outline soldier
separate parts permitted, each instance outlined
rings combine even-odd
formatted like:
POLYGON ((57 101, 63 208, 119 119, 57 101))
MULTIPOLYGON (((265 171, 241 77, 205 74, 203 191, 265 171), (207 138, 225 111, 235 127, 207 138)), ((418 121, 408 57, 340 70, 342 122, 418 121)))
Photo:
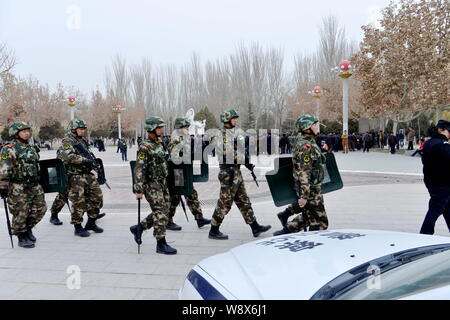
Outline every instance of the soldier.
MULTIPOLYGON (((243 178, 240 169, 239 159, 243 156, 240 154, 239 149, 235 150, 235 144, 245 148, 245 142, 244 137, 237 132, 236 127, 239 116, 235 110, 231 109, 224 111, 221 115, 220 120, 224 125, 222 132, 223 137, 218 140, 217 152, 220 165, 220 170, 218 176, 221 186, 219 199, 214 212, 211 223, 211 229, 209 233, 209 239, 227 240, 228 236, 220 232, 219 228, 225 216, 231 208, 234 201, 237 205, 246 223, 250 225, 254 237, 258 237, 263 232, 269 230, 271 226, 262 226, 257 223, 251 203, 246 191, 243 178)), ((245 165, 248 170, 253 171, 254 165, 249 163, 248 153, 245 157, 245 165)))
POLYGON ((9 134, 13 141, 5 145, 1 150, 0 163, 0 192, 2 198, 8 198, 8 206, 13 217, 12 222, 13 234, 18 237, 18 246, 25 248, 34 248, 36 240, 31 230, 41 221, 47 209, 45 198, 44 191, 40 183, 39 148, 29 143, 31 136, 30 126, 24 122, 14 122, 9 129, 9 134))
MULTIPOLYGON (((50 210, 51 214, 50 222, 54 225, 61 225, 64 223, 59 220, 58 215, 59 213, 66 204, 68 200, 68 194, 65 192, 60 192, 54 200, 54 201, 50 210)), ((101 213, 97 215, 97 220, 105 216, 105 213, 101 213)))
POLYGON ((57 152, 57 157, 62 160, 65 166, 69 184, 68 197, 72 204, 71 219, 71 224, 73 224, 75 229, 74 234, 81 237, 86 237, 90 236, 88 229, 97 233, 102 233, 104 230, 96 225, 96 221, 100 210, 103 206, 103 195, 99 184, 95 176, 92 172, 94 168, 94 160, 86 158, 80 155, 78 149, 73 146, 81 142, 85 149, 89 150, 89 146, 86 140, 83 139, 87 126, 83 120, 79 119, 73 119, 69 124, 67 133, 65 137, 62 141, 62 145, 57 152), (84 228, 82 227, 83 215, 86 208, 88 220, 84 228))
MULTIPOLYGON (((176 135, 173 136, 168 146, 168 151, 172 157, 183 157, 183 149, 190 157, 191 153, 191 139, 188 131, 190 124, 187 118, 176 118, 174 126, 176 130, 176 135), (171 152, 175 152, 174 156, 171 152)), ((194 189, 192 194, 188 196, 184 196, 190 210, 194 216, 199 228, 212 222, 208 219, 204 219, 199 200, 197 191, 194 189)), ((176 209, 181 200, 181 195, 171 194, 170 198, 169 221, 166 228, 169 230, 178 231, 183 228, 173 222, 173 216, 175 215, 176 209)))
POLYGON ((136 165, 134 171, 135 178, 134 191, 136 194, 136 199, 142 199, 144 194, 153 212, 138 224, 130 227, 131 234, 133 233, 135 241, 140 245, 142 241, 141 237, 144 230, 154 228, 154 235, 157 241, 156 252, 164 254, 176 254, 177 250, 168 245, 165 238, 166 231, 166 227, 169 217, 170 197, 166 179, 168 175, 168 154, 164 148, 161 137, 164 131, 165 122, 160 117, 152 117, 146 120, 145 128, 148 134, 148 139, 144 141, 140 144, 137 152, 136 165))
POLYGON ((319 123, 316 117, 307 114, 299 117, 296 124, 299 132, 294 142, 293 151, 293 174, 298 198, 298 202, 291 205, 284 211, 279 213, 278 217, 283 225, 283 229, 274 233, 274 235, 278 235, 297 232, 303 229, 306 231, 307 224, 309 223, 309 231, 324 230, 328 229, 328 221, 321 192, 321 187, 324 177, 324 166, 326 158, 321 152, 315 141, 315 137, 319 131, 319 123), (290 216, 300 212, 303 211, 303 214, 298 214, 289 224, 287 221, 290 216))

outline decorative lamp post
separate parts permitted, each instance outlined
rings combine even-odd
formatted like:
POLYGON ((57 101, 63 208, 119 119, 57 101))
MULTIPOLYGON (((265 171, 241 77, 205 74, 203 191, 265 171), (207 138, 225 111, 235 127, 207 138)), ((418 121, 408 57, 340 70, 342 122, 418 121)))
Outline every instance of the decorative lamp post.
POLYGON ((118 116, 118 138, 120 139, 122 138, 121 133, 121 113, 127 109, 119 105, 116 105, 116 106, 112 108, 113 112, 117 114, 118 116))
POLYGON ((332 70, 337 73, 339 77, 343 78, 343 131, 348 131, 348 125, 349 103, 349 78, 353 75, 354 68, 347 59, 340 63, 340 66, 333 69, 332 70))
POLYGON ((320 99, 322 95, 321 88, 318 86, 316 86, 313 90, 308 92, 308 94, 312 96, 314 98, 316 98, 316 116, 319 120, 320 118, 320 99))
POLYGON ((67 98, 67 104, 70 108, 71 112, 71 120, 75 119, 74 118, 74 111, 76 104, 76 98, 72 96, 71 96, 67 98))

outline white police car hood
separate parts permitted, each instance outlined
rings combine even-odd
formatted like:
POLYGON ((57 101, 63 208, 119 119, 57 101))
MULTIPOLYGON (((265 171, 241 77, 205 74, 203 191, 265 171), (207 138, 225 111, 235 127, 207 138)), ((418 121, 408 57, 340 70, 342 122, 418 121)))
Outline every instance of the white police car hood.
POLYGON ((230 299, 251 300, 271 299, 275 300, 304 299, 310 299, 317 291, 331 280, 353 268, 386 255, 418 247, 440 244, 450 243, 450 237, 443 237, 396 232, 367 230, 328 230, 314 232, 298 233, 266 238, 236 247, 225 253, 213 256, 203 260, 195 268, 215 280, 214 286, 224 294, 224 298, 230 299))

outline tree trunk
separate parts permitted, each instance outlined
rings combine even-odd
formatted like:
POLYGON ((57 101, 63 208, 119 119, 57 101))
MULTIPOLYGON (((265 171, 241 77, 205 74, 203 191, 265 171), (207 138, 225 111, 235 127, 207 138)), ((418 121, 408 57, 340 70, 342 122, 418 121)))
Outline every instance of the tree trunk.
POLYGON ((398 121, 397 120, 393 120, 393 133, 396 134, 397 134, 398 121))

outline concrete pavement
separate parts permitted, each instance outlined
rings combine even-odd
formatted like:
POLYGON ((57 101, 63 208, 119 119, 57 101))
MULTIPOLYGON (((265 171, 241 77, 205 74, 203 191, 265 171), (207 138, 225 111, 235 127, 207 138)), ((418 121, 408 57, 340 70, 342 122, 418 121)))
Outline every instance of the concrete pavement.
MULTIPOLYGON (((181 232, 167 231, 167 241, 179 251, 174 257, 155 254, 156 243, 150 231, 145 232, 140 256, 137 252, 137 247, 128 228, 137 221, 137 204, 131 191, 131 178, 128 164, 121 161, 120 154, 115 153, 115 148, 109 147, 106 153, 97 153, 105 162, 108 181, 113 190, 103 188, 106 217, 99 221, 99 225, 106 230, 103 234, 93 234, 88 238, 74 237, 67 207, 60 215, 64 226, 54 226, 49 223, 49 211, 36 229, 35 234, 38 240, 36 248, 28 250, 17 247, 17 240, 14 236, 15 249, 11 249, 2 207, 0 217, 0 299, 177 299, 177 293, 190 269, 202 259, 255 239, 235 206, 224 220, 221 230, 231 238, 227 241, 217 241, 208 239, 209 226, 198 229, 190 212, 188 224, 180 207, 177 211, 175 222, 184 228, 181 232), (76 276, 78 269, 81 273, 80 289, 69 289, 77 286, 76 276)), ((429 195, 421 182, 421 159, 380 153, 340 153, 336 156, 344 181, 344 189, 325 195, 325 203, 330 223, 330 229, 345 228, 358 228, 418 232, 427 209, 429 195)), ((269 195, 263 174, 269 170, 273 159, 262 155, 257 163, 260 188, 256 186, 245 168, 246 185, 258 220, 261 224, 271 224, 273 229, 260 237, 268 237, 281 226, 275 214, 282 209, 275 207, 269 195)), ((202 202, 205 217, 210 218, 219 194, 216 163, 212 159, 209 183, 195 184, 202 202)), ((436 234, 450 236, 442 217, 436 225, 436 234)), ((42 151, 42 158, 53 158, 56 151, 42 151)), ((129 150, 129 160, 135 159, 136 148, 129 150)), ((55 194, 49 194, 45 196, 50 207, 55 194)), ((144 201, 142 215, 149 213, 149 206, 144 201)))

